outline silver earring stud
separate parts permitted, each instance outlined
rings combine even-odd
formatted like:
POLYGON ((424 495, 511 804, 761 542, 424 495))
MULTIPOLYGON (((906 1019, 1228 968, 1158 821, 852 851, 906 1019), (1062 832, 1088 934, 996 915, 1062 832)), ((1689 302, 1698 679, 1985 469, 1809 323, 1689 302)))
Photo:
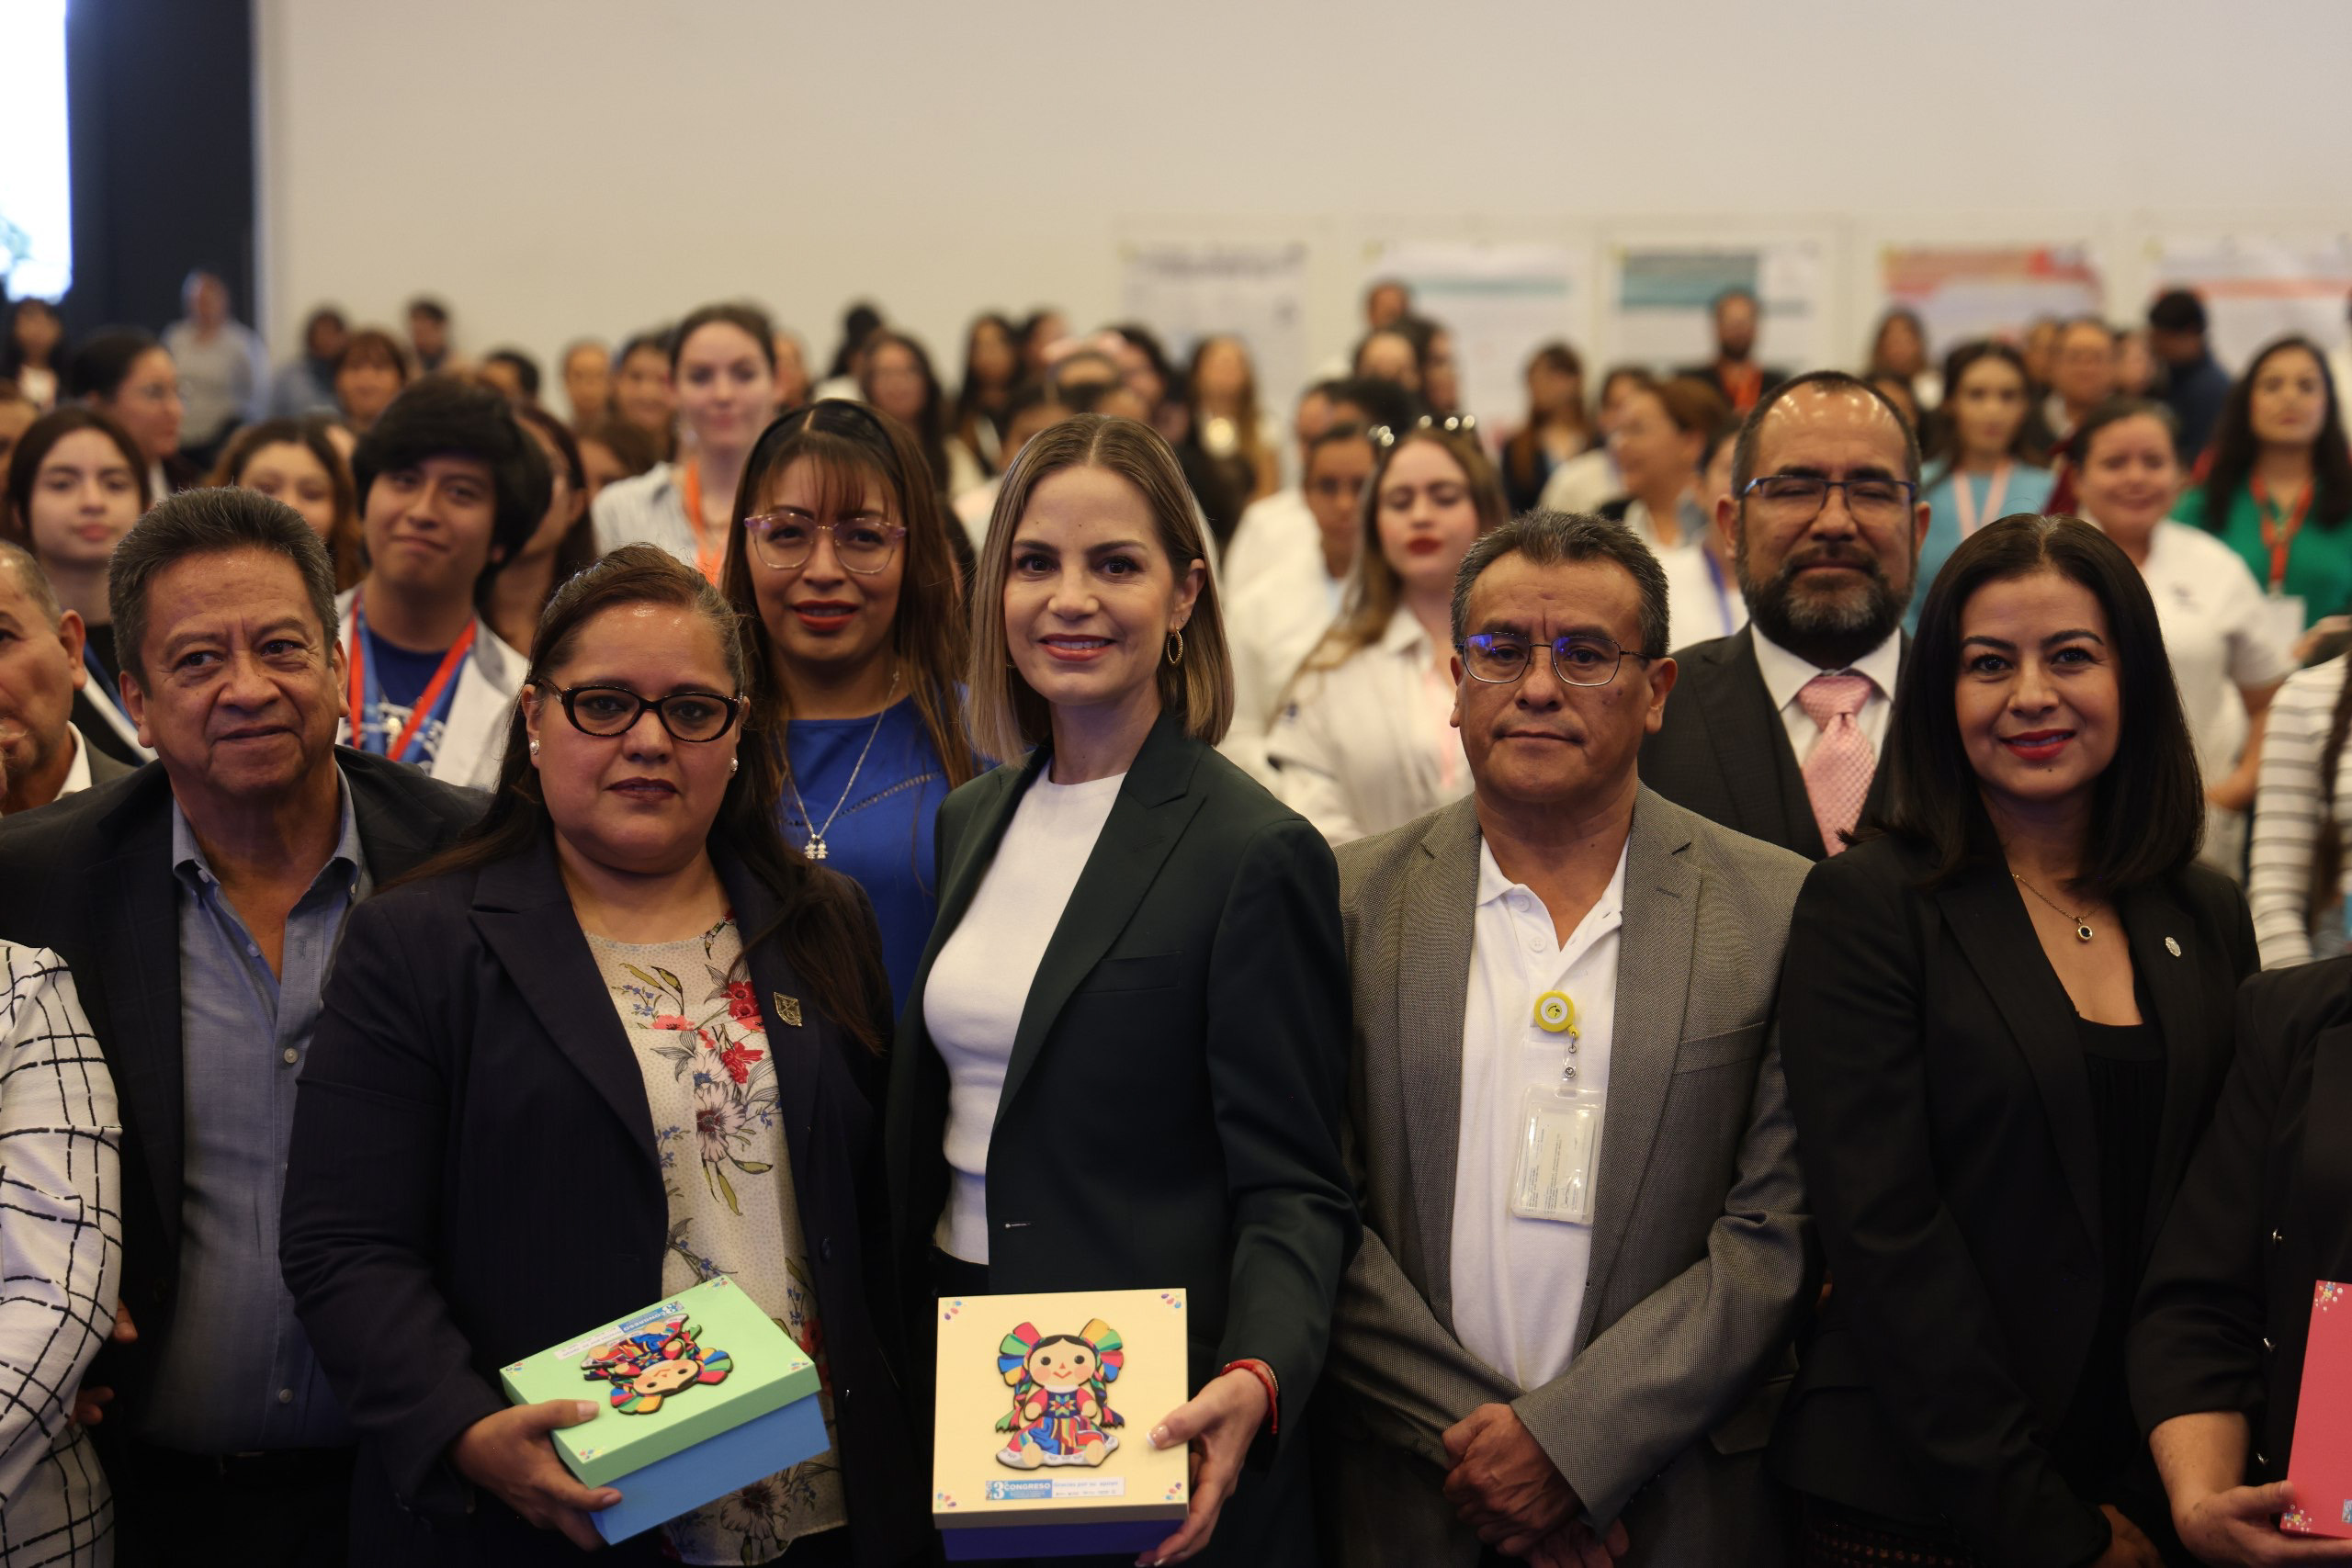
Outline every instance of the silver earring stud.
POLYGON ((729 776, 735 775, 740 767, 740 758, 730 758, 729 764, 729 776))
POLYGON ((528 741, 528 753, 535 760, 540 755, 540 742, 535 739, 528 741))

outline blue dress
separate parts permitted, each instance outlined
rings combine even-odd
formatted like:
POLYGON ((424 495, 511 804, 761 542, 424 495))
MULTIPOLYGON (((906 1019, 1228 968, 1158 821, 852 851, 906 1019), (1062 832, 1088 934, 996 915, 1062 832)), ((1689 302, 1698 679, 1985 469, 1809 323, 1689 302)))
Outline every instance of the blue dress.
MULTIPOLYGON (((896 1011, 902 1011, 936 913, 933 832, 937 809, 949 792, 949 781, 913 699, 908 696, 876 717, 792 720, 786 727, 786 755, 795 785, 818 826, 833 818, 825 837, 829 854, 824 863, 858 882, 876 908, 896 1011), (856 764, 871 735, 873 744, 861 767, 856 764)), ((778 806, 783 832, 793 845, 806 849, 811 831, 787 787, 778 806)))
POLYGON ((1979 528, 2007 514, 2042 512, 2052 490, 2054 476, 2050 469, 2018 461, 2011 468, 1996 510, 1987 511, 1989 475, 1956 475, 1944 465, 1929 470, 1924 496, 1931 510, 1930 525, 1920 549, 1913 595, 1904 619, 1905 630, 1916 634, 1923 604, 1938 573, 1962 541, 1961 511, 1954 499, 1954 484, 1967 482, 1979 528))

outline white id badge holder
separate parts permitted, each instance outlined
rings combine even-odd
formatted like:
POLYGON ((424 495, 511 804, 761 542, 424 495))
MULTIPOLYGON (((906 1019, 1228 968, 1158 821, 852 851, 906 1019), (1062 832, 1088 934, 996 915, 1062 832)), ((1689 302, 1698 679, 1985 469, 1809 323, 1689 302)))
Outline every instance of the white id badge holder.
POLYGON ((1522 1094, 1522 1128, 1514 1175, 1510 1213, 1517 1217, 1583 1224, 1592 1224, 1597 1156, 1600 1140, 1604 1095, 1569 1088, 1564 1084, 1530 1086, 1522 1094))

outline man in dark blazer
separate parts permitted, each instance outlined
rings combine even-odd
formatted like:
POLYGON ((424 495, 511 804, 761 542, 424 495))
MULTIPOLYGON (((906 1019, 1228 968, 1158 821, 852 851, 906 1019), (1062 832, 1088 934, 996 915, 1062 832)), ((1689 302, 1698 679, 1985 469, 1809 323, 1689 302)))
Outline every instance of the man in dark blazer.
POLYGON ((147 513, 115 550, 109 581, 127 704, 158 761, 0 827, 0 937, 57 950, 70 965, 119 1088, 125 1119, 125 1331, 98 1374, 118 1394, 99 1429, 118 1499, 121 1562, 166 1561, 188 1542, 236 1541, 244 1562, 335 1562, 344 1551, 351 1461, 347 1428, 310 1354, 276 1269, 276 1219, 296 1079, 345 913, 368 888, 409 871, 479 814, 481 798, 333 743, 342 694, 331 561, 314 532, 289 507, 252 491, 218 488, 175 496, 147 513))
POLYGON ((1812 1249, 1773 1022, 1781 951, 1805 863, 1716 826, 1641 787, 1636 750, 1676 683, 1666 639, 1666 579, 1644 544, 1602 520, 1538 511, 1481 539, 1462 567, 1455 716, 1475 783, 1473 797, 1339 852, 1356 1020, 1349 1144, 1366 1233, 1341 1288, 1332 1342, 1324 1513, 1344 1562, 1469 1568, 1510 1559, 1640 1564, 1777 1565, 1782 1538, 1762 1458, 1782 1370, 1813 1278, 1812 1249), (1513 1152, 1545 1105, 1584 1108, 1588 1154, 1556 1167, 1588 1173, 1584 1201, 1534 1214, 1513 1152), (1515 648, 1520 672, 1484 664, 1490 635, 1515 648))
POLYGON ((19 813, 132 772, 131 765, 93 746, 74 721, 89 673, 84 662, 85 630, 80 615, 63 607, 35 558, 20 545, 0 539, 0 768, 6 775, 0 786, 0 814, 19 813))
POLYGON ((1905 654, 1900 625, 1914 589, 1918 547, 1930 513, 1919 498, 1920 452, 1905 421, 1880 391, 1843 372, 1814 372, 1787 383, 1757 405, 1736 438, 1732 493, 1719 502, 1717 526, 1727 530, 1750 624, 1736 634, 1679 649, 1679 689, 1660 727, 1643 745, 1642 779, 1662 795, 1731 829, 1817 860, 1834 853, 1874 800, 1875 765, 1905 654))

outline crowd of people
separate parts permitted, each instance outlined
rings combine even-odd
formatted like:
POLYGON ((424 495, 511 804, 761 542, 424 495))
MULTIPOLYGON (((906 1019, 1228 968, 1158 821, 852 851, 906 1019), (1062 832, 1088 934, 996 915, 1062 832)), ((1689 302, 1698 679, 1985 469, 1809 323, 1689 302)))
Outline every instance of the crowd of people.
POLYGON ((1188 1511, 1146 1563, 2092 1565, 2352 1561, 2352 1544, 2294 1540, 2288 1473, 2313 1286, 2352 1271, 2332 1110, 2352 1074, 2344 754, 2352 745, 2352 453, 2327 350, 2288 336, 2231 376, 2190 294, 2156 299, 2142 333, 2084 318, 1931 354, 1917 317, 1890 313, 1855 370, 1771 368, 1757 298, 1724 293, 1706 364, 1588 370, 1565 341, 1531 346, 1524 421, 1497 431, 1463 411, 1452 338, 1392 279, 1370 288, 1357 351, 1280 412, 1233 335, 1173 355, 1148 326, 978 316, 952 391, 922 343, 862 305, 829 365, 752 305, 718 301, 620 344, 461 355, 447 307, 419 299, 399 335, 320 308, 276 369, 217 276, 195 275, 182 322, 65 338, 49 304, 13 307, 0 359, 0 1565, 552 1563, 601 1545, 592 1517, 619 1499, 563 1468, 549 1434, 603 1417, 593 1401, 509 1404, 499 1368, 704 1280, 730 1277, 820 1364, 828 1451, 604 1551, 623 1562, 898 1564, 936 1560, 926 1484, 936 1297, 1181 1285, 1192 1311, 1188 1397, 1135 1440, 1193 1450, 1188 1511))

